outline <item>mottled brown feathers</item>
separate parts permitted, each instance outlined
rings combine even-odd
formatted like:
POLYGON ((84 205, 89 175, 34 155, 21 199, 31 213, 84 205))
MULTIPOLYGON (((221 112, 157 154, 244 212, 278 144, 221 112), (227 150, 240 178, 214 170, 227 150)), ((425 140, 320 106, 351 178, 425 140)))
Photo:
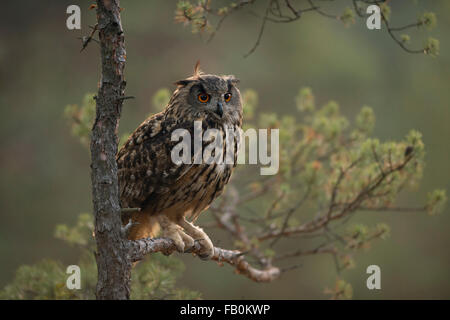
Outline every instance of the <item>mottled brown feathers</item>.
MULTIPOLYGON (((212 201, 220 195, 230 178, 234 164, 175 164, 171 158, 171 151, 178 141, 171 141, 171 136, 173 131, 180 128, 188 130, 194 136, 194 121, 201 121, 203 130, 214 128, 219 129, 225 142, 225 128, 241 129, 242 121, 242 110, 240 94, 233 76, 224 76, 206 75, 200 72, 197 65, 194 75, 188 79, 177 82, 178 87, 174 92, 165 110, 146 119, 133 133, 117 154, 118 173, 120 192, 121 207, 142 208, 141 212, 132 215, 133 220, 139 220, 140 224, 133 229, 130 238, 137 238, 147 236, 156 220, 152 216, 165 216, 171 221, 177 223, 187 217, 195 218, 210 205, 212 201), (231 102, 224 105, 224 112, 221 118, 215 112, 216 105, 223 102, 221 97, 227 92, 232 92, 233 98, 231 102), (206 90, 212 99, 211 104, 201 104, 196 101, 196 90, 206 90)), ((199 232, 197 227, 184 225, 179 230, 195 228, 192 232, 199 232)), ((235 151, 238 147, 239 137, 235 141, 235 151)), ((211 141, 207 141, 202 143, 205 147, 211 141)), ((235 161, 237 156, 235 152, 235 161)))

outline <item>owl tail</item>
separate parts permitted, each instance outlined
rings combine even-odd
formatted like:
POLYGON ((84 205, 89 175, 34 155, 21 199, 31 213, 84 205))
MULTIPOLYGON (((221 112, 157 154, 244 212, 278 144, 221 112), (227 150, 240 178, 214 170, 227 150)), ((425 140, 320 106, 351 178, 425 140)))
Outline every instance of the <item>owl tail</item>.
POLYGON ((144 211, 137 211, 132 213, 122 214, 122 222, 125 226, 129 221, 131 219, 134 224, 129 231, 128 236, 128 240, 135 240, 150 237, 156 237, 160 229, 157 217, 156 216, 144 211))

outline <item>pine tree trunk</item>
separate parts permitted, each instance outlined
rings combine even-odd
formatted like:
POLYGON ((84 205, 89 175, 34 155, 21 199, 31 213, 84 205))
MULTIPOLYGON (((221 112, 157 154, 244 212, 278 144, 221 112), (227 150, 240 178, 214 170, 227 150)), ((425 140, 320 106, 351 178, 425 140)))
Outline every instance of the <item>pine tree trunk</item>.
POLYGON ((96 100, 96 119, 92 130, 91 151, 91 168, 92 190, 95 219, 95 235, 97 246, 96 256, 98 272, 98 279, 96 295, 98 299, 130 299, 130 289, 131 264, 121 232, 120 206, 119 199, 116 157, 118 142, 117 132, 120 118, 125 87, 125 83, 123 74, 126 56, 124 44, 124 37, 120 17, 119 0, 97 0, 97 14, 98 28, 101 50, 101 76, 98 93, 96 100))

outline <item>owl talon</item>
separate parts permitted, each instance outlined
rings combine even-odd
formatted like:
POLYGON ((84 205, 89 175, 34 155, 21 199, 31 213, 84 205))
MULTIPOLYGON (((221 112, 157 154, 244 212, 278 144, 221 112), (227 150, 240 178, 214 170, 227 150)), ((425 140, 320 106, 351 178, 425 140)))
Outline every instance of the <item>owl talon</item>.
POLYGON ((194 241, 199 243, 201 248, 200 249, 197 253, 198 257, 203 260, 209 260, 213 257, 214 253, 214 247, 210 239, 209 238, 205 239, 197 239, 194 241))
POLYGON ((198 257, 202 260, 206 260, 204 261, 209 260, 211 259, 213 255, 211 254, 204 254, 200 255, 199 253, 198 257))
POLYGON ((198 244, 200 248, 196 253, 200 258, 204 260, 208 260, 212 258, 214 254, 214 247, 212 242, 206 233, 202 229, 183 219, 179 223, 185 232, 194 238, 192 245, 198 244))
POLYGON ((184 253, 191 253, 193 251, 194 247, 193 245, 192 247, 190 247, 186 249, 185 249, 184 253))
POLYGON ((186 250, 192 250, 194 246, 194 239, 188 235, 182 230, 179 230, 178 232, 180 236, 181 237, 184 244, 184 247, 185 251, 183 252, 186 252, 186 250))
POLYGON ((181 253, 183 253, 184 252, 185 244, 180 234, 179 235, 179 230, 176 228, 171 227, 171 228, 164 229, 162 233, 162 237, 165 238, 171 239, 174 243, 177 251, 181 253))
POLYGON ((186 234, 180 226, 172 222, 168 218, 161 216, 163 217, 159 217, 159 222, 162 232, 162 237, 171 239, 173 241, 178 252, 184 253, 186 248, 188 250, 194 246, 194 242, 193 238, 186 234))
POLYGON ((183 253, 184 251, 185 245, 183 241, 180 240, 182 239, 176 239, 176 240, 172 238, 173 242, 174 241, 176 248, 176 249, 179 253, 183 253))

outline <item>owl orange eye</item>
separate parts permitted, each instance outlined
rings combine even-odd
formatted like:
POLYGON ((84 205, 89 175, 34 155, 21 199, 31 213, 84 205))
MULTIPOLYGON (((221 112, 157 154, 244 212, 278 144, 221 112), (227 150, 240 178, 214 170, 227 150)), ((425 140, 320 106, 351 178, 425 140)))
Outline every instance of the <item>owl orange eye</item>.
POLYGON ((202 93, 198 95, 198 100, 203 103, 205 103, 209 101, 210 97, 208 94, 202 93))
POLYGON ((224 100, 227 102, 229 102, 230 101, 232 96, 231 93, 226 93, 224 96, 224 100))

